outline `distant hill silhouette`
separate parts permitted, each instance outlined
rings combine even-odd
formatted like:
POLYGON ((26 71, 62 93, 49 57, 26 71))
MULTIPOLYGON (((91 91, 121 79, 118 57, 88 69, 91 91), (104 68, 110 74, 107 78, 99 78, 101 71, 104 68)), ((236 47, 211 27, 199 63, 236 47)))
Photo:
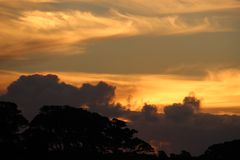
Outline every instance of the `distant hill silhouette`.
POLYGON ((9 159, 14 157, 23 158, 31 157, 33 159, 39 158, 68 159, 120 160, 240 160, 240 140, 236 140, 210 146, 205 153, 197 157, 192 157, 190 153, 186 151, 183 151, 179 154, 170 154, 169 157, 164 151, 160 151, 156 155, 153 148, 150 144, 135 136, 137 132, 136 130, 128 128, 126 122, 114 118, 110 119, 97 113, 93 113, 83 109, 66 106, 43 106, 40 111, 30 123, 21 115, 21 111, 18 109, 16 104, 9 102, 0 102, 0 155, 7 155, 9 159))

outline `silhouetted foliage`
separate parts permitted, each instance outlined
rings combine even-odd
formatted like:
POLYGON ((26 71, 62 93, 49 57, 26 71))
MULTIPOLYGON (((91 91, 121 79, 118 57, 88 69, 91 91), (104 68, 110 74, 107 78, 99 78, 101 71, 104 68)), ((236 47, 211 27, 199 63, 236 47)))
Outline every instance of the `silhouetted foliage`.
MULTIPOLYGON (((152 147, 146 142, 135 136, 134 136, 137 132, 136 130, 128 128, 126 122, 116 119, 117 118, 110 119, 97 113, 93 113, 83 109, 66 106, 46 106, 42 107, 39 113, 30 123, 21 115, 21 111, 17 109, 17 105, 10 102, 0 102, 0 152, 2 156, 5 152, 11 159, 15 156, 25 158, 34 153, 35 158, 73 159, 78 158, 101 160, 236 160, 240 159, 240 140, 237 140, 220 144, 216 144, 209 147, 204 154, 198 157, 192 157, 190 153, 186 151, 183 151, 179 154, 170 154, 170 157, 163 151, 159 151, 157 156, 155 155, 152 147)), ((186 101, 192 105, 192 99, 186 101)))
POLYGON ((169 160, 169 158, 167 154, 163 151, 158 151, 158 160, 169 160))
POLYGON ((170 156, 170 160, 192 160, 193 158, 190 153, 186 152, 188 151, 183 151, 179 154, 171 154, 170 156))
POLYGON ((240 140, 234 140, 234 141, 222 143, 223 144, 217 144, 210 146, 202 156, 200 156, 200 159, 203 160, 239 160, 240 158, 240 140))
POLYGON ((59 152, 72 153, 84 155, 106 155, 113 154, 117 155, 130 154, 148 154, 154 151, 152 147, 147 143, 133 135, 138 131, 131 129, 127 128, 126 123, 115 118, 111 120, 96 113, 92 113, 87 111, 80 108, 75 108, 67 106, 44 106, 41 110, 39 114, 31 121, 29 128, 25 131, 24 135, 26 140, 26 144, 27 150, 32 152, 43 153, 54 153, 59 152))
POLYGON ((20 144, 20 130, 27 126, 28 122, 21 114, 21 111, 17 109, 17 105, 13 103, 9 102, 0 102, 0 152, 2 153, 12 151, 10 152, 16 151, 20 149, 22 149, 23 148, 19 146, 20 144))

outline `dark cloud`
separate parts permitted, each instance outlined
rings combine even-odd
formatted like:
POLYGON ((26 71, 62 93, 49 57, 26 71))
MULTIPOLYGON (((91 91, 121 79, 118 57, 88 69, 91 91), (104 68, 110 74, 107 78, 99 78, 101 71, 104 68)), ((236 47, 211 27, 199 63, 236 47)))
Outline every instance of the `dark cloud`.
POLYGON ((7 91, 4 95, 0 96, 1 100, 11 101, 17 103, 23 111, 24 115, 30 118, 34 116, 37 112, 40 107, 44 105, 71 105, 75 106, 88 105, 104 105, 109 103, 114 97, 115 91, 115 87, 109 85, 103 82, 99 82, 98 84, 94 86, 90 84, 85 84, 80 88, 70 85, 60 81, 56 75, 31 75, 29 76, 22 76, 8 87, 7 91))
POLYGON ((164 110, 164 112, 167 118, 172 119, 177 121, 186 119, 187 118, 188 118, 193 115, 194 111, 193 113, 193 108, 188 106, 185 106, 181 104, 173 104, 173 105, 165 107, 164 110))
POLYGON ((149 121, 153 121, 157 120, 157 115, 156 117, 157 111, 157 106, 153 105, 145 104, 142 109, 141 112, 144 118, 149 121))
POLYGON ((190 117, 194 115, 194 113, 198 112, 200 108, 200 101, 194 97, 185 97, 183 101, 183 104, 179 103, 176 103, 172 105, 168 106, 167 105, 164 109, 165 116, 170 119, 177 121, 181 121, 189 118, 190 117))
POLYGON ((4 95, 0 96, 0 100, 6 100, 14 102, 18 104, 25 115, 30 118, 35 114, 42 105, 63 105, 82 106, 86 107, 91 111, 97 112, 110 117, 121 117, 129 120, 129 126, 139 131, 139 136, 145 140, 155 145, 158 149, 176 153, 182 150, 187 150, 194 154, 200 154, 210 145, 234 139, 239 139, 240 131, 240 116, 232 115, 215 115, 203 113, 201 112, 200 101, 196 98, 192 96, 184 98, 183 103, 177 103, 164 107, 164 113, 159 113, 157 110, 157 106, 146 104, 143 106, 141 111, 132 111, 121 105, 113 103, 116 88, 103 82, 99 82, 97 85, 85 84, 79 88, 59 81, 58 77, 54 75, 32 75, 30 76, 22 76, 8 87, 7 91, 4 95))
POLYGON ((178 153, 182 150, 186 150, 196 155, 204 152, 204 151, 209 145, 234 139, 238 139, 240 134, 240 116, 234 115, 217 115, 202 113, 200 111, 200 101, 194 97, 187 97, 182 101, 184 102, 167 106, 164 109, 164 113, 152 112, 148 115, 152 117, 153 121, 149 118, 142 118, 147 114, 142 111, 138 113, 139 119, 136 119, 136 116, 132 117, 135 119, 130 123, 131 126, 140 131, 139 133, 141 137, 148 141, 153 143, 157 147, 161 150, 165 150, 168 152, 173 152, 178 153))

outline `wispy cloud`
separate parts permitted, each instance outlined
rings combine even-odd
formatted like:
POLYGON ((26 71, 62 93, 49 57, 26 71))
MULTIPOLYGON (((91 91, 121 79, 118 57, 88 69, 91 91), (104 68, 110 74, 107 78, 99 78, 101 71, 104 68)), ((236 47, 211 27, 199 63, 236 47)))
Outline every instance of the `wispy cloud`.
POLYGON ((182 1, 171 0, 171 2, 161 1, 156 1, 149 3, 145 0, 135 1, 135 0, 114 2, 105 0, 99 1, 86 1, 82 0, 70 1, 44 0, 40 1, 30 0, 24 0, 20 2, 14 1, 9 2, 2 0, 0 2, 5 7, 0 7, 1 31, 0 30, 1 50, 0 57, 4 58, 19 57, 30 54, 74 54, 83 53, 83 45, 86 40, 119 36, 150 35, 155 35, 159 36, 163 35, 184 34, 188 34, 206 32, 214 32, 235 30, 233 26, 222 25, 221 20, 217 17, 210 17, 206 16, 196 17, 187 17, 177 14, 183 12, 203 11, 211 9, 234 8, 239 7, 239 2, 234 0, 228 1, 223 0, 219 5, 215 5, 216 1, 214 0, 201 2, 197 0, 193 1, 186 0, 182 1), (59 10, 59 5, 53 5, 64 2, 68 4, 75 3, 83 3, 94 4, 98 6, 106 5, 108 9, 103 14, 96 14, 95 10, 82 11, 81 8, 59 10), (50 8, 44 10, 42 6, 36 4, 45 4, 50 8), (129 8, 136 8, 139 12, 132 12, 129 8), (160 15, 156 12, 169 13, 169 15, 160 15), (152 13, 150 16, 145 14, 146 11, 152 13), (54 2, 53 4, 49 2, 54 2))
POLYGON ((240 6, 240 2, 237 0, 180 0, 167 0, 169 1, 163 0, 159 0, 151 1, 151 3, 150 4, 148 0, 131 0, 127 1, 123 0, 111 1, 107 0, 103 0, 103 2, 110 4, 114 6, 118 6, 120 8, 124 8, 129 11, 135 11, 139 13, 151 15, 152 14, 167 14, 190 13, 199 12, 212 11, 230 9, 235 8, 239 8, 240 6))

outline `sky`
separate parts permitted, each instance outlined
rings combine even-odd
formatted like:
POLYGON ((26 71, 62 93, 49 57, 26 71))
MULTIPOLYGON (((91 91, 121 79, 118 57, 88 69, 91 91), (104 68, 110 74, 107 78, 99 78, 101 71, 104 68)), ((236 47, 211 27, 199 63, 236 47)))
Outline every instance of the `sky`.
POLYGON ((202 100, 203 108, 215 113, 237 113, 236 110, 240 108, 240 13, 240 0, 154 0, 150 3, 146 0, 118 0, 114 1, 104 0, 0 0, 0 79, 0 92, 4 93, 10 83, 17 79, 20 75, 43 74, 57 74, 62 81, 78 86, 86 82, 95 83, 99 81, 105 81, 117 87, 116 96, 116 101, 129 105, 132 110, 140 110, 143 103, 151 103, 159 106, 181 101, 185 96, 193 94, 202 100))
POLYGON ((209 145, 239 138, 240 128, 240 0, 151 0, 83 0, 0 0, 0 100, 12 101, 16 103, 28 119, 34 117, 42 105, 62 105, 83 106, 88 104, 89 110, 103 114, 111 118, 116 117, 128 122, 129 126, 139 130, 138 135, 158 149, 176 153, 184 149, 196 155, 202 153, 209 145), (98 103, 98 107, 91 104, 98 103))

